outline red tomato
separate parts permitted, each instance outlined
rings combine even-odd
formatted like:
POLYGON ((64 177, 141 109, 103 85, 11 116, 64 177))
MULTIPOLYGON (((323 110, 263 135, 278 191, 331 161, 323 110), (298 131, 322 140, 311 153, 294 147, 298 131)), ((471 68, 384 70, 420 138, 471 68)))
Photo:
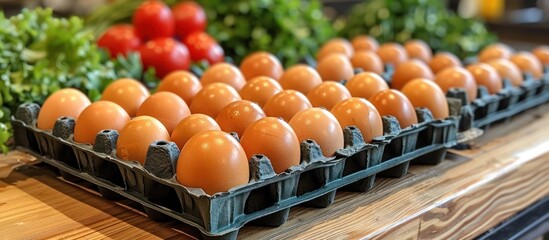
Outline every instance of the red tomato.
POLYGON ((172 9, 175 21, 175 33, 181 40, 187 36, 191 33, 196 31, 203 32, 206 28, 207 22, 206 15, 202 7, 198 4, 194 2, 188 1, 190 2, 183 2, 174 6, 172 9))
POLYGON ((137 50, 141 44, 141 41, 136 32, 134 26, 127 24, 121 24, 117 25, 114 25, 107 29, 103 35, 99 38, 97 42, 98 46, 107 50, 112 58, 116 57, 121 54, 121 55, 126 56, 128 52, 137 50))
POLYGON ((207 60, 211 64, 222 62, 224 58, 224 50, 211 36, 204 32, 193 32, 184 39, 183 42, 188 48, 190 53, 191 59, 193 61, 207 60))
POLYGON ((171 38, 159 38, 148 42, 140 47, 141 60, 145 71, 150 67, 155 67, 157 77, 162 78, 170 72, 178 70, 188 70, 190 63, 189 52, 186 46, 178 42, 171 38))
POLYGON ((132 22, 136 29, 138 34, 144 41, 162 37, 170 37, 174 35, 175 21, 170 8, 160 1, 153 0, 149 0, 141 4, 138 9, 134 13, 132 22))

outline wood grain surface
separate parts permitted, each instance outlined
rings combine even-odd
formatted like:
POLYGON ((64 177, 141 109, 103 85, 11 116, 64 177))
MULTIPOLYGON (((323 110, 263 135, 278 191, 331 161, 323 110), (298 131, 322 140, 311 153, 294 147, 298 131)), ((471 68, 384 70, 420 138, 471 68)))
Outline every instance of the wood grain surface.
MULTIPOLYGON (((476 141, 469 150, 454 151, 438 166, 412 166, 409 174, 399 179, 377 179, 375 188, 366 193, 338 192, 335 203, 327 208, 319 209, 296 207, 291 210, 289 222, 277 228, 246 226, 240 231, 239 239, 356 239, 360 238, 383 239, 469 239, 482 233, 539 199, 549 195, 549 117, 549 107, 543 107, 533 111, 527 112, 507 123, 494 127, 484 136, 476 141)), ((125 200, 115 202, 103 199, 86 185, 78 185, 61 180, 52 170, 44 166, 25 166, 18 168, 6 178, 0 178, 0 239, 188 239, 200 236, 197 230, 176 222, 159 223, 148 220, 142 213, 126 206, 138 207, 135 203, 125 200)), ((16 151, 0 158, 0 168, 10 168, 11 164, 18 163, 27 156, 16 151)))

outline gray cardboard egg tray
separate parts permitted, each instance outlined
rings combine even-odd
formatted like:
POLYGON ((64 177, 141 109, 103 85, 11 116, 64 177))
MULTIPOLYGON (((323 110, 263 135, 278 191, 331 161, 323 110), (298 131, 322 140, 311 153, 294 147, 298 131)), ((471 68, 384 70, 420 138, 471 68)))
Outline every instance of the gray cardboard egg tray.
POLYGON ((545 74, 541 79, 535 79, 529 75, 525 75, 524 81, 522 85, 518 87, 513 87, 509 80, 504 80, 503 89, 494 95, 490 95, 485 87, 479 86, 477 98, 469 104, 465 105, 466 93, 460 89, 452 89, 448 92, 447 96, 451 98, 460 99, 463 105, 460 111, 460 123, 459 132, 465 131, 471 128, 481 128, 486 129, 493 123, 504 121, 519 113, 549 101, 549 75, 545 74))
POLYGON ((402 130, 395 118, 390 116, 383 117, 384 135, 375 139, 370 143, 365 143, 358 129, 349 126, 344 130, 345 148, 337 151, 335 157, 325 158, 319 146, 311 139, 301 143, 301 164, 275 175, 269 160, 264 155, 257 155, 250 159, 250 183, 210 196, 199 189, 184 187, 175 180, 175 171, 179 150, 174 142, 158 141, 151 144, 143 167, 138 162, 117 160, 115 150, 118 133, 113 130, 104 130, 98 133, 95 145, 75 143, 72 139, 74 120, 70 118, 59 118, 52 132, 36 128, 36 120, 40 107, 33 103, 21 105, 11 120, 14 130, 14 137, 17 148, 38 157, 44 162, 60 170, 63 177, 68 180, 74 176, 96 185, 104 198, 111 199, 126 198, 141 204, 150 219, 159 220, 172 218, 197 228, 201 231, 204 238, 223 239, 235 239, 240 228, 247 223, 265 226, 279 226, 286 222, 291 207, 298 205, 309 207, 326 207, 333 203, 337 189, 364 192, 374 187, 375 176, 398 177, 406 174, 410 163, 427 164, 436 164, 443 160, 447 150, 455 144, 459 117, 452 117, 442 120, 433 120, 431 113, 425 109, 417 108, 419 123, 402 130))

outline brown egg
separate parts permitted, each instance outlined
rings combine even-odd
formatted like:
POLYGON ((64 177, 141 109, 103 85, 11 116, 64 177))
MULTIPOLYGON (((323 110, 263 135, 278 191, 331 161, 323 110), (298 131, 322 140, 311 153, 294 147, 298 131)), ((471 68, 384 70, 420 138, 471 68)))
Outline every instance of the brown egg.
POLYGON ((408 55, 409 59, 417 59, 427 63, 431 60, 432 56, 432 51, 430 47, 423 41, 422 40, 414 39, 415 40, 410 40, 405 43, 404 46, 408 55))
POLYGON ((113 130, 120 131, 130 119, 130 117, 124 109, 115 103, 108 101, 98 101, 93 103, 84 109, 76 121, 74 132, 74 141, 80 143, 95 144, 96 134, 103 130, 113 130))
POLYGON ((435 75, 446 68, 451 67, 462 67, 462 63, 461 62, 454 54, 447 52, 441 52, 436 54, 435 54, 431 60, 428 64, 432 71, 435 75))
POLYGON ((543 65, 549 65, 549 46, 540 46, 536 48, 535 48, 532 52, 538 59, 542 64, 543 65))
POLYGON ((239 93, 242 99, 251 101, 257 103, 262 108, 266 102, 273 96, 279 92, 283 90, 280 84, 275 80, 269 77, 261 76, 260 77, 256 77, 248 81, 245 86, 241 89, 239 93))
POLYGON ((301 154, 300 149, 300 142, 294 131, 289 124, 280 119, 273 117, 268 117, 259 120, 253 123, 247 128, 242 137, 240 142, 249 159, 255 154, 263 154, 269 159, 274 169, 277 174, 283 172, 292 166, 300 165, 300 158, 301 154))
POLYGON ((200 92, 196 95, 191 104, 190 109, 192 113, 202 113, 207 115, 213 118, 215 118, 222 108, 231 103, 238 100, 241 100, 241 98, 237 91, 232 87, 224 83, 214 83, 204 87, 200 92))
POLYGON ((512 84, 512 85, 517 87, 523 84, 523 77, 521 72, 520 71, 520 70, 515 64, 510 61, 506 59, 497 59, 486 62, 493 67, 494 68, 495 68, 501 78, 509 80, 512 84))
POLYGON ((373 104, 378 111, 381 116, 385 116, 389 115, 395 117, 398 121, 402 129, 407 128, 413 124, 417 124, 418 122, 417 116, 414 107, 406 96, 402 93, 396 90, 392 89, 388 89, 379 92, 372 97, 369 101, 373 104))
POLYGON ((347 57, 341 54, 334 53, 327 56, 318 62, 317 70, 323 81, 337 81, 350 79, 354 75, 354 71, 353 67, 351 63, 347 57))
POLYGON ((473 76, 477 84, 478 85, 486 87, 490 94, 495 94, 501 90, 503 86, 501 78, 495 68, 485 63, 476 63, 478 64, 468 65, 467 69, 473 76))
POLYGON ((201 132, 208 130, 221 130, 219 126, 216 121, 212 118, 206 115, 202 114, 192 114, 180 121, 172 133, 170 139, 179 146, 181 150, 188 140, 193 136, 201 132))
POLYGON ((159 85, 157 90, 158 92, 165 91, 171 92, 177 95, 184 100, 187 105, 190 105, 195 95, 202 89, 202 85, 198 79, 195 75, 187 71, 174 71, 163 78, 159 85))
POLYGON ((513 53, 513 49, 506 45, 501 43, 495 43, 497 44, 493 44, 486 47, 479 53, 478 57, 478 61, 481 62, 487 62, 491 60, 502 58, 507 59, 509 59, 513 53))
POLYGON ((52 130, 58 118, 63 117, 70 117, 76 120, 84 109, 90 105, 90 101, 86 95, 76 89, 69 88, 65 88, 57 91, 52 94, 47 98, 42 106, 38 115, 37 124, 37 128, 44 130, 52 130))
POLYGON ((352 97, 356 97, 368 99, 378 92, 389 88, 387 83, 382 77, 375 73, 369 72, 363 72, 356 75, 347 82, 345 86, 349 91, 352 97))
POLYGON ((402 63, 396 67, 395 71, 392 78, 391 84, 391 88, 399 90, 411 80, 417 78, 434 79, 434 76, 430 68, 423 62, 419 60, 414 59, 402 63))
POLYGON ((169 141, 170 139, 169 133, 161 122, 154 118, 149 116, 139 116, 129 121, 121 130, 116 145, 116 155, 119 159, 124 160, 138 161, 140 164, 144 165, 148 149, 151 143, 158 140, 162 140, 169 141))
POLYGON ((227 63, 217 63, 206 70, 203 74, 200 81, 203 87, 212 83, 225 83, 233 87, 234 89, 239 90, 246 84, 246 80, 238 68, 231 64, 227 63))
POLYGON ((383 135, 383 125, 381 117, 375 106, 365 99, 353 97, 340 102, 330 111, 337 119, 343 129, 348 126, 354 126, 358 128, 362 134, 363 137, 366 142, 371 142, 373 138, 383 135))
POLYGON ((475 80, 473 76, 470 72, 465 69, 461 67, 451 67, 445 69, 437 74, 435 78, 435 83, 446 93, 452 88, 461 88, 465 90, 467 94, 468 100, 470 102, 476 99, 477 95, 477 85, 475 80))
POLYGON ((299 64, 293 66, 286 70, 279 80, 279 82, 283 89, 289 89, 296 90, 304 94, 306 94, 311 90, 322 82, 321 78, 317 71, 313 68, 309 66, 303 64, 299 64))
POLYGON ((426 79, 418 78, 419 79, 414 79, 409 82, 402 88, 402 92, 410 101, 415 108, 422 107, 429 109, 435 119, 444 119, 449 117, 449 109, 445 94, 439 86, 430 79, 426 79))
POLYGON ((337 82, 331 81, 326 81, 316 87, 307 94, 307 97, 310 101, 313 107, 323 107, 327 109, 331 109, 334 106, 339 102, 347 98, 351 98, 351 94, 347 88, 341 84, 337 82))
POLYGON ((323 155, 329 157, 334 156, 335 151, 344 147, 343 132, 339 123, 335 117, 329 111, 319 108, 309 108, 298 113, 290 120, 289 124, 295 132, 300 142, 310 139, 314 140, 320 147, 323 153, 323 155))
POLYGON ((285 90, 270 98, 263 108, 266 115, 272 117, 281 117, 284 121, 289 122, 292 117, 297 113, 305 109, 311 108, 312 106, 310 102, 305 95, 300 92, 293 90, 285 90))
POLYGON ((371 51, 364 50, 362 51, 355 52, 354 56, 350 59, 351 63, 354 68, 359 68, 363 70, 363 71, 372 72, 379 74, 383 74, 384 68, 383 63, 377 54, 371 51))
POLYGON ((250 101, 244 100, 240 100, 231 103, 222 109, 217 116, 215 120, 219 125, 221 129, 226 132, 235 132, 241 137, 244 132, 249 125, 256 121, 265 117, 266 116, 262 109, 257 104, 250 101))
POLYGON ((246 80, 249 80, 256 77, 261 76, 265 76, 270 77, 276 80, 280 78, 284 71, 282 66, 279 60, 273 55, 267 52, 259 51, 260 52, 255 52, 247 56, 243 60, 240 65, 240 69, 246 80))
POLYGON ((534 78, 539 80, 542 77, 543 73, 543 67, 541 63, 532 53, 523 51, 514 54, 510 57, 510 61, 514 63, 521 71, 523 73, 527 73, 531 74, 534 78))
POLYGON ((191 114, 189 109, 185 102, 178 96, 173 93, 169 92, 157 92, 145 100, 137 112, 137 116, 142 116, 144 115, 153 117, 160 121, 166 128, 170 135, 180 121, 191 114))
POLYGON ((349 41, 345 39, 341 38, 334 38, 336 39, 332 39, 324 44, 319 50, 317 54, 317 60, 320 60, 325 57, 333 53, 337 53, 342 54, 348 57, 349 58, 354 55, 354 51, 353 47, 349 41))
POLYGON ((199 133, 192 137, 183 148, 177 161, 176 180, 184 186, 194 188, 202 188, 206 194, 211 195, 220 192, 225 192, 234 187, 249 183, 249 169, 248 160, 242 147, 235 138, 229 134, 222 131, 214 130, 208 130, 199 133))
POLYGON ((385 65, 389 65, 388 64, 392 65, 396 67, 397 66, 401 63, 409 59, 408 58, 405 48, 401 45, 397 43, 385 43, 381 45, 377 51, 377 54, 385 65))
POLYGON ((352 39, 351 43, 355 51, 358 51, 367 50, 375 52, 379 48, 379 44, 378 41, 370 36, 364 35, 358 35, 352 39))
POLYGON ((109 84, 102 94, 101 100, 114 102, 126 110, 131 117, 135 116, 138 109, 145 100, 151 95, 145 86, 136 80, 127 78, 123 78, 115 81, 109 84))

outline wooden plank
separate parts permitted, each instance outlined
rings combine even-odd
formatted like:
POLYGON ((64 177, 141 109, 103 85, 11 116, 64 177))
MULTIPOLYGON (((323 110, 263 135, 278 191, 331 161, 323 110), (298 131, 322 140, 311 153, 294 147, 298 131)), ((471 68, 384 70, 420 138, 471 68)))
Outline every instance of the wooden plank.
MULTIPOLYGON (((332 206, 322 209, 296 207, 291 210, 289 222, 278 228, 246 226, 242 229, 239 238, 246 239, 296 238, 309 239, 375 238, 392 239, 429 239, 470 238, 483 232, 538 199, 549 194, 549 127, 548 108, 525 114, 504 126, 493 128, 469 150, 459 151, 437 166, 413 166, 405 177, 398 179, 377 179, 375 188, 367 193, 339 192, 332 206)), ((92 191, 63 181, 46 169, 31 166, 20 168, 6 178, 0 177, 0 239, 26 239, 137 238, 156 239, 177 238, 187 239, 199 236, 197 230, 176 222, 158 223, 149 220, 141 213, 123 205, 136 205, 126 201, 115 202, 103 199, 92 191)), ((15 151, 0 157, 0 168, 10 168, 22 161, 28 160, 25 155, 15 151)))

